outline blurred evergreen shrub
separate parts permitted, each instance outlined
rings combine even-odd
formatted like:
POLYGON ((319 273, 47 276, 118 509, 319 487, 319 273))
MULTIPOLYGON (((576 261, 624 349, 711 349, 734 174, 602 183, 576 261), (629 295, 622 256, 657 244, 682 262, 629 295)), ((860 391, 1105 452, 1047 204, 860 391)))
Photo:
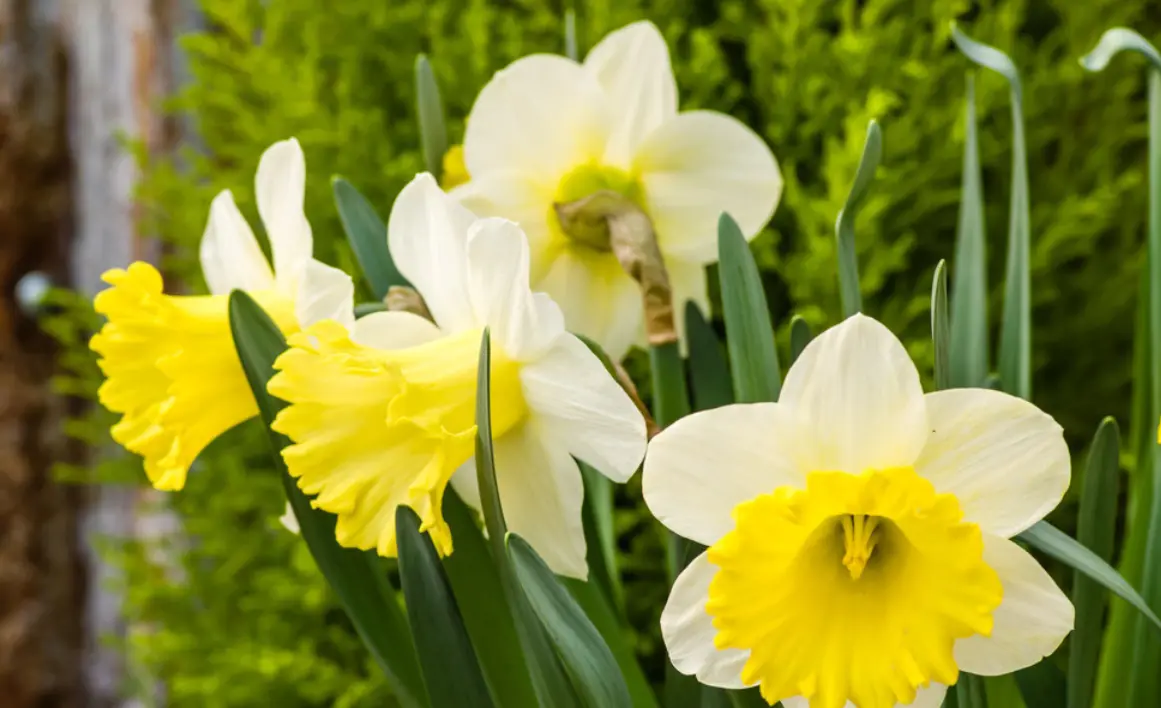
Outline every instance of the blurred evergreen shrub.
MULTIPOLYGON (((1077 440, 1086 439, 1104 414, 1127 418, 1135 301, 1146 211, 1143 71, 1131 66, 1094 76, 1076 63, 1107 27, 1126 24, 1153 38, 1161 32, 1161 18, 1143 4, 1118 0, 841 0, 587 0, 577 4, 581 52, 610 30, 644 16, 657 23, 671 44, 683 108, 706 107, 733 114, 765 136, 781 163, 787 187, 771 228, 755 244, 781 337, 794 310, 820 329, 839 316, 833 225, 858 161, 867 121, 875 116, 884 127, 884 162, 856 227, 866 308, 905 337, 921 364, 929 360, 928 301, 934 264, 953 253, 961 168, 963 93, 968 63, 950 47, 948 23, 957 18, 973 37, 1008 50, 1023 72, 1032 197, 1035 397, 1077 440)), ((257 225, 251 187, 258 156, 274 140, 297 135, 308 157, 307 206, 319 258, 348 269, 355 268, 331 199, 329 177, 343 174, 387 214, 393 196, 421 166, 411 73, 416 53, 430 54, 446 100, 453 142, 477 91, 504 64, 528 52, 562 52, 561 0, 394 0, 390 3, 307 0, 200 0, 209 30, 183 38, 194 79, 171 106, 191 119, 200 143, 174 157, 142 156, 147 176, 140 193, 152 231, 173 245, 167 270, 200 289, 195 253, 213 194, 228 187, 257 225)), ((248 424, 215 444, 198 465, 185 492, 171 498, 192 538, 165 559, 143 546, 120 549, 129 584, 129 612, 149 629, 133 637, 133 656, 148 674, 164 679, 171 706, 382 705, 382 684, 300 544, 276 527, 283 498, 264 458, 265 447, 248 424)), ((1000 78, 985 74, 977 81, 994 319, 998 319, 1006 239, 1011 127, 1006 87, 1000 78)), ((658 676, 662 665, 654 623, 664 597, 659 536, 639 502, 639 482, 621 492, 618 522, 640 650, 658 676)))

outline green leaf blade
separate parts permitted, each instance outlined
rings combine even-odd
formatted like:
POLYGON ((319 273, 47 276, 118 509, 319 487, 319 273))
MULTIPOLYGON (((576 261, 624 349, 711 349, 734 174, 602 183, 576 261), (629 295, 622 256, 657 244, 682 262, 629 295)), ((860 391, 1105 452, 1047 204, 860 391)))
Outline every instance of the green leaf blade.
POLYGON ((299 523, 301 535, 320 569, 333 589, 360 636, 391 683, 396 696, 403 706, 422 708, 427 702, 414 642, 403 614, 373 554, 339 546, 335 536, 336 517, 313 506, 290 476, 280 453, 290 441, 269 428, 284 403, 267 393, 266 385, 274 373, 274 362, 286 348, 285 340, 275 324, 254 300, 244 292, 235 291, 230 294, 229 307, 230 328, 242 366, 256 401, 288 499, 299 523))
POLYGON ((493 703, 456 602, 430 536, 419 531, 421 520, 410 507, 401 506, 397 508, 395 522, 400 576, 407 611, 432 708, 457 708, 468 705, 490 708, 493 703))
POLYGON ((1100 38, 1096 47, 1088 54, 1080 59, 1080 63, 1086 70, 1094 72, 1103 71, 1117 54, 1126 51, 1135 52, 1145 57, 1155 69, 1161 70, 1161 54, 1154 46, 1138 33, 1130 29, 1117 27, 1106 31, 1100 38))
POLYGON ((809 324, 805 319, 798 315, 794 315, 791 320, 790 329, 790 366, 794 364, 813 338, 813 334, 809 324))
POLYGON ((931 327, 935 354, 934 371, 937 390, 947 390, 951 385, 950 359, 949 355, 950 339, 948 316, 946 262, 941 260, 937 265, 933 278, 931 302, 931 327))
POLYGON ((352 185, 341 177, 332 177, 333 197, 347 238, 367 282, 376 298, 383 300, 392 286, 408 286, 408 282, 395 265, 388 248, 386 226, 371 203, 352 185))
POLYGON ((431 64, 426 55, 420 54, 416 59, 414 68, 417 102, 417 115, 419 126, 422 150, 427 171, 438 181, 442 178, 443 159, 448 149, 448 142, 443 101, 431 64))
POLYGON ((769 311, 759 272, 748 243, 733 218, 723 213, 719 221, 718 235, 721 293, 726 331, 727 346, 732 371, 735 402, 752 402, 777 401, 781 387, 781 373, 769 311))
POLYGON ((691 301, 685 307, 685 329, 689 350, 689 370, 694 410, 707 410, 733 403, 733 386, 728 364, 720 342, 712 327, 696 304, 691 301))
POLYGON ((862 303, 854 228, 857 213, 867 193, 881 159, 882 151, 881 130, 876 120, 871 120, 868 125, 863 151, 853 182, 845 203, 836 220, 836 241, 841 302, 844 319, 862 311, 862 303))

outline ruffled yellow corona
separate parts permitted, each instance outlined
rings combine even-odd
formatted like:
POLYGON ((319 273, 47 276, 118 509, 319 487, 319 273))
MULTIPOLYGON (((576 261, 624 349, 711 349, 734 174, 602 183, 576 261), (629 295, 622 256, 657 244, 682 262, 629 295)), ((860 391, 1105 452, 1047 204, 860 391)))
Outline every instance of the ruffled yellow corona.
MULTIPOLYGON (((135 262, 126 269, 109 270, 102 278, 113 287, 98 294, 94 303, 97 312, 106 316, 109 321, 91 341, 91 348, 100 355, 99 364, 106 378, 99 390, 100 403, 123 418, 112 428, 112 437, 125 448, 142 456, 147 476, 157 489, 176 490, 183 488, 187 470, 194 459, 215 437, 258 412, 236 355, 229 327, 226 296, 171 296, 163 294, 163 281, 157 270, 147 263, 135 262)), ((286 333, 297 329, 292 302, 274 291, 252 293, 286 333)))
MULTIPOLYGON (((452 552, 452 538, 441 514, 442 495, 454 471, 474 455, 477 366, 482 330, 467 330, 406 349, 380 350, 353 342, 345 328, 334 322, 321 322, 290 338, 291 348, 276 361, 277 373, 268 386, 272 394, 295 402, 277 416, 273 429, 301 442, 285 452, 288 467, 305 493, 318 495, 314 505, 338 515, 337 538, 343 546, 377 550, 381 555, 395 556, 394 513, 399 504, 414 508, 439 551, 445 555, 452 552)), ((527 412, 519 381, 519 365, 494 350, 491 373, 491 417, 494 437, 501 437, 521 422, 527 412)))

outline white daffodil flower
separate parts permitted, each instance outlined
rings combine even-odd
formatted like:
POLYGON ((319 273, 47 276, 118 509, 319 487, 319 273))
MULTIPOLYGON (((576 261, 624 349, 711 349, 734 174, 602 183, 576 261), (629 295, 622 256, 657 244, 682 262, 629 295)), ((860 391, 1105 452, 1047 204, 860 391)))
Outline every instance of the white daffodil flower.
POLYGON ((652 23, 638 22, 607 35, 581 63, 556 55, 528 55, 498 72, 480 93, 468 117, 463 147, 463 169, 450 170, 461 184, 451 194, 480 216, 500 216, 519 222, 531 242, 532 285, 549 293, 561 306, 569 329, 593 338, 615 359, 642 337, 642 296, 606 243, 565 234, 555 209, 607 189, 632 202, 651 219, 678 309, 690 299, 709 311, 704 265, 717 261, 717 223, 722 211, 732 214, 747 237, 754 237, 769 220, 781 195, 782 179, 772 152, 754 132, 731 116, 703 110, 678 112, 676 86, 665 41, 652 23))
POLYGON ((449 480, 468 503, 480 508, 474 461, 475 415, 478 356, 484 327, 491 331, 491 419, 498 487, 508 528, 525 538, 557 573, 582 578, 587 575, 581 512, 584 485, 575 458, 585 461, 615 481, 624 482, 634 473, 645 451, 645 424, 641 413, 586 345, 565 330, 561 311, 547 295, 529 290, 527 240, 515 223, 501 219, 479 219, 442 192, 429 174, 417 176, 398 196, 389 218, 388 239, 395 264, 422 296, 435 322, 407 312, 377 312, 348 325, 323 321, 290 338, 291 348, 278 359, 269 391, 289 403, 272 426, 296 443, 282 451, 290 472, 318 507, 336 514, 339 544, 396 555, 395 514, 400 504, 414 508, 440 553, 452 553, 452 537, 441 513, 442 497, 449 480))
POLYGON ((127 449, 144 457, 145 472, 156 489, 181 490, 192 461, 218 435, 259 412, 235 351, 228 321, 228 293, 235 288, 254 296, 286 335, 323 318, 353 321, 353 283, 348 275, 312 259, 312 233, 304 213, 305 163, 299 143, 293 138, 272 145, 261 157, 256 178, 257 207, 269 237, 274 261, 273 271, 228 189, 214 198, 199 252, 203 271, 211 296, 165 296, 161 274, 151 265, 141 261, 104 273, 103 280, 113 286, 95 296, 94 307, 109 319, 91 342, 106 380, 98 391, 101 404, 123 417, 112 429, 112 437, 127 449))
POLYGON ((1037 522, 1059 503, 1070 481, 1069 454, 1059 424, 1028 402, 994 390, 959 389, 923 394, 917 371, 900 342, 877 321, 858 314, 813 340, 789 371, 779 402, 728 406, 683 418, 651 440, 644 466, 644 497, 651 511, 675 533, 710 547, 677 578, 660 623, 672 664, 706 684, 729 688, 758 685, 765 700, 796 708, 889 708, 906 705, 936 708, 961 671, 988 676, 1017 671, 1054 652, 1073 626, 1074 607, 1032 556, 1008 539, 1037 522))

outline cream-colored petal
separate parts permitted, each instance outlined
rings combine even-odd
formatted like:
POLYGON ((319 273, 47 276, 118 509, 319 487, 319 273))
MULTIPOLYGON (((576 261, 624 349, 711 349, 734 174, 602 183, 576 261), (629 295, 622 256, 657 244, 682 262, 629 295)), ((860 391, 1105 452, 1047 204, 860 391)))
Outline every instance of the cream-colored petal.
POLYGON ((309 258, 298 283, 298 291, 295 301, 296 316, 301 327, 305 328, 318 321, 331 318, 349 329, 355 322, 353 309, 354 287, 351 277, 343 271, 309 258))
POLYGON ((650 440, 644 464, 643 494, 650 511, 667 527, 679 535, 707 546, 713 545, 734 527, 732 511, 740 503, 784 486, 803 487, 808 469, 800 461, 810 454, 809 443, 792 411, 779 402, 729 405, 683 417, 650 440))
POLYGON ((927 394, 925 398, 930 432, 926 445, 916 463, 917 472, 931 481, 938 491, 952 493, 958 498, 966 520, 978 524, 985 532, 1010 538, 1040 520, 1060 502, 1070 482, 1071 462, 1061 426, 1031 403, 1002 392, 983 389, 954 389, 927 394))
MULTIPOLYGON (((897 704, 895 708, 938 708, 942 705, 948 691, 948 687, 937 683, 933 683, 928 686, 918 690, 914 701, 908 704, 897 704)), ((800 696, 785 698, 780 701, 784 708, 810 708, 808 700, 800 696)), ((844 708, 857 708, 853 703, 848 702, 844 708)))
POLYGON ((542 430, 571 455, 585 462, 616 482, 626 482, 639 466, 645 451, 646 427, 640 411, 591 350, 574 336, 565 334, 541 359, 523 365, 520 377, 527 405, 541 424, 542 430))
POLYGON ((583 580, 587 578, 586 546, 581 513, 584 491, 581 473, 575 462, 563 448, 553 445, 539 428, 536 420, 532 419, 494 441, 494 449, 497 484, 508 529, 525 539, 555 573, 583 580))
POLYGON ((260 159, 255 182, 258 210, 270 241, 276 279, 285 292, 293 293, 297 288, 297 281, 312 257, 312 231, 304 212, 305 174, 305 160, 300 146, 295 137, 276 143, 266 150, 260 159))
POLYGON ((563 316, 559 308, 548 297, 535 298, 529 287, 529 252, 527 240, 517 224, 504 219, 488 218, 476 222, 468 232, 468 286, 476 321, 489 327, 494 345, 499 346, 504 355, 519 361, 531 361, 546 353, 565 332, 563 316))
POLYGON ((269 289, 274 284, 274 277, 269 264, 258 243, 249 225, 238 209, 229 190, 224 190, 217 195, 211 204, 209 218, 200 245, 199 256, 207 286, 212 295, 227 294, 234 289, 253 291, 269 289))
POLYGON ((279 523, 288 531, 294 534, 299 535, 301 531, 297 518, 290 503, 287 502, 284 513, 279 518, 279 523))
POLYGON ((351 338, 356 343, 384 350, 403 349, 433 341, 441 336, 440 330, 432 322, 421 316, 408 312, 388 311, 369 314, 356 320, 352 328, 351 338))
POLYGON ((473 214, 442 191, 430 173, 423 173, 415 177, 397 196, 388 220, 388 243, 395 265, 422 296, 437 325, 446 332, 452 333, 477 326, 468 291, 466 244, 469 229, 476 219, 473 214))
POLYGON ((663 254, 703 264, 717 262, 717 223, 722 212, 728 212, 738 223, 744 235, 750 239, 762 230, 774 212, 780 198, 783 180, 773 154, 759 136, 739 121, 726 115, 705 111, 681 113, 650 133, 640 147, 634 161, 634 167, 644 189, 648 211, 653 220, 663 254))
POLYGON ((642 296, 636 283, 624 273, 614 256, 581 248, 565 248, 557 251, 545 277, 535 284, 533 289, 545 291, 557 302, 564 314, 567 329, 595 340, 613 360, 620 360, 637 340, 643 324, 642 296))
POLYGON ((660 622, 662 635, 672 664, 682 674, 695 675, 702 684, 730 689, 740 689, 745 687, 741 679, 742 668, 749 657, 749 652, 735 649, 719 650, 714 645, 715 630, 712 624, 712 617, 705 611, 709 586, 717 569, 706 560, 706 554, 702 553, 689 564, 676 579, 662 613, 660 622))
POLYGON ((926 407, 918 373, 902 344, 886 327, 872 318, 857 314, 824 332, 808 345, 787 374, 779 400, 781 404, 792 409, 808 428, 810 443, 809 469, 860 473, 868 469, 881 469, 913 465, 928 438, 926 407))
POLYGON ((691 302, 698 307, 708 321, 712 311, 708 288, 706 269, 704 265, 675 258, 666 258, 666 265, 673 296, 676 329, 682 346, 682 353, 686 354, 685 310, 687 303, 691 302))
POLYGON ((604 162, 624 168, 628 167, 637 148, 649 133, 677 114, 677 89, 665 41, 655 25, 648 21, 638 21, 613 32, 599 42, 585 58, 584 67, 596 76, 609 98, 612 118, 612 128, 604 162))
POLYGON ((1048 574, 1033 557, 1010 540, 985 534, 984 560, 997 572, 1003 586, 1003 600, 994 613, 994 625, 990 638, 978 635, 957 641, 954 658, 962 671, 987 676, 1007 674, 1032 665, 1055 652, 1074 625, 1074 607, 1048 574))
POLYGON ((520 59, 498 72, 481 91, 468 117, 463 145, 465 164, 473 180, 495 171, 516 170, 536 175, 553 184, 572 167, 599 159, 603 155, 609 132, 609 109, 607 96, 595 77, 575 62, 555 55, 531 55, 520 59))

